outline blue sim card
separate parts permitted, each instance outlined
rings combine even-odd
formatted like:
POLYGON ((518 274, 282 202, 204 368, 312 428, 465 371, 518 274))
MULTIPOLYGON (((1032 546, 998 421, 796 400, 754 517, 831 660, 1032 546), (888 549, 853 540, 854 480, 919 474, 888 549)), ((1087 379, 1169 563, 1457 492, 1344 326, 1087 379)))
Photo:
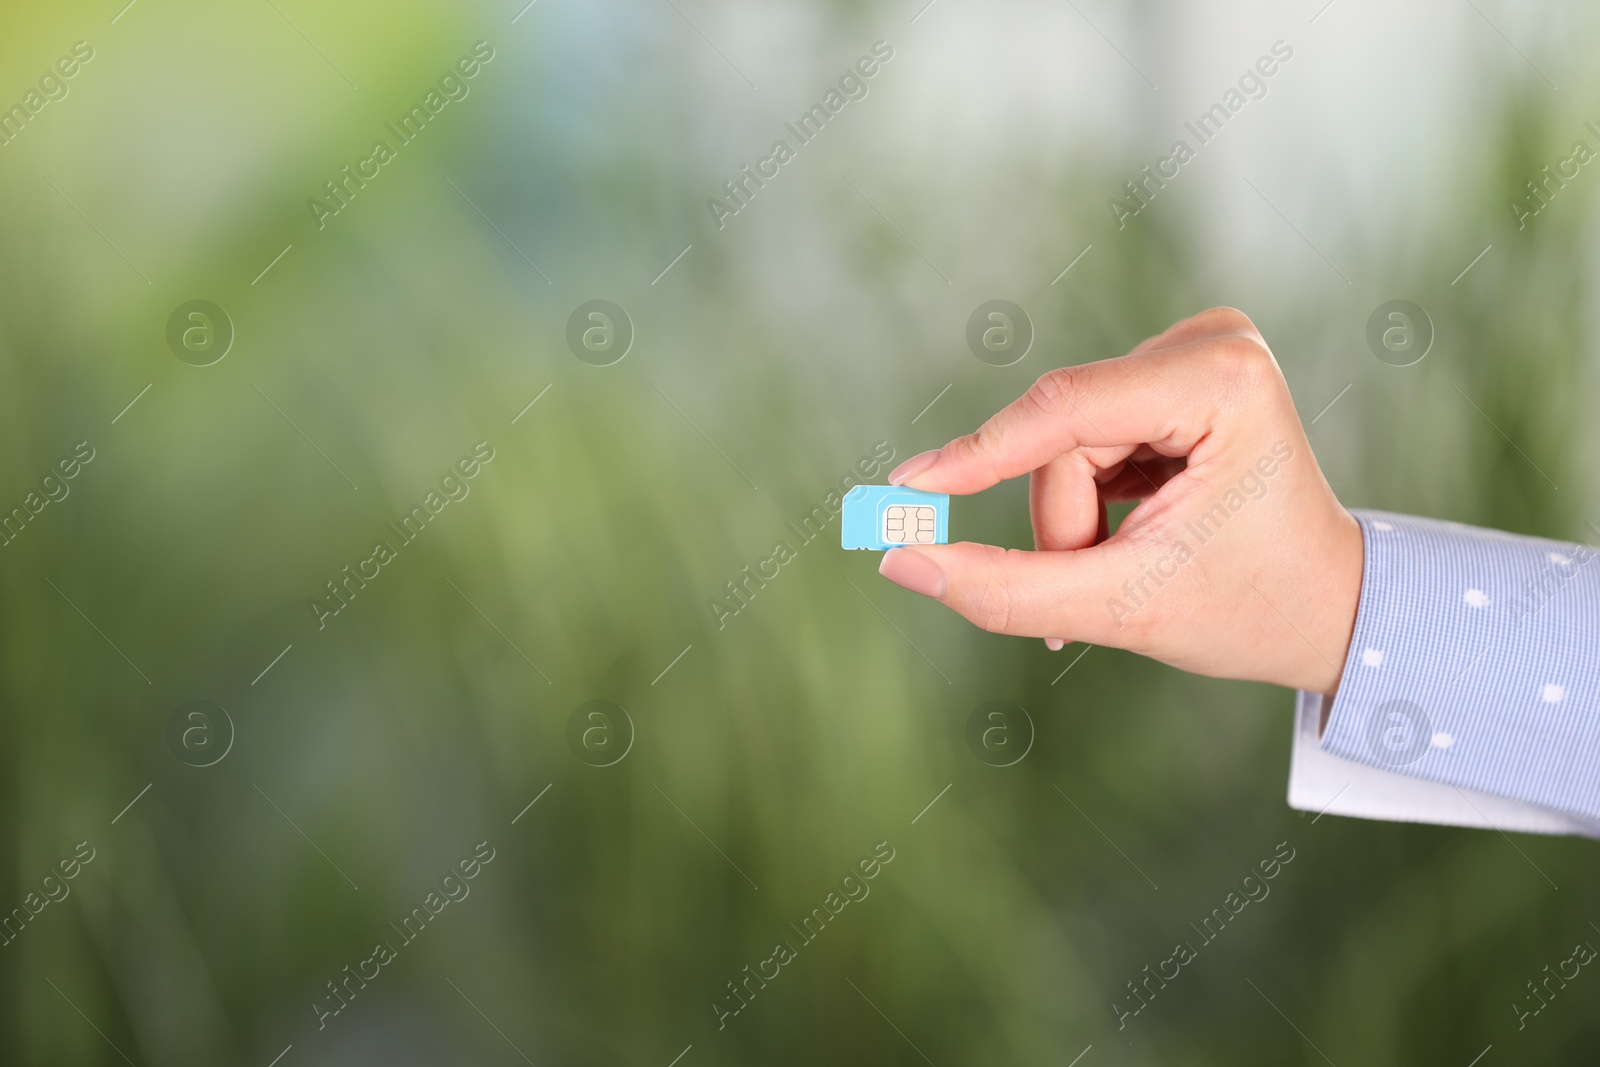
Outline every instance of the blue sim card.
POLYGON ((844 499, 841 527, 841 540, 843 549, 882 551, 908 545, 948 543, 949 495, 885 485, 858 485, 850 489, 844 499))

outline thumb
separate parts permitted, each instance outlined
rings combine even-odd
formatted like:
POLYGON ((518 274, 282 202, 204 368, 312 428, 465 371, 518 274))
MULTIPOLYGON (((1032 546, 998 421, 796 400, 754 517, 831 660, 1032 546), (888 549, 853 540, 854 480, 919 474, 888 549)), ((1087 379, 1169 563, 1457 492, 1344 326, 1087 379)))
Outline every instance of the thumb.
POLYGON ((954 544, 891 549, 880 562, 879 574, 903 587, 938 600, 986 631, 1019 636, 1050 637, 1130 649, 1140 644, 1145 615, 1131 611, 1121 585, 1144 577, 1127 545, 1112 541, 1075 551, 1031 552, 965 542, 954 544))

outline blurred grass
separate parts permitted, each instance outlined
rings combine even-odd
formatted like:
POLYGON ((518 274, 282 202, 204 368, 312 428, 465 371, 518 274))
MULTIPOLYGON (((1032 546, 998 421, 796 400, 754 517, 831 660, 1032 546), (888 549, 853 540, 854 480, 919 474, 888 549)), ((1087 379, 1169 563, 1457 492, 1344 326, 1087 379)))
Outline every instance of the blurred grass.
MULTIPOLYGON (((1200 680, 1106 649, 1063 652, 980 633, 874 578, 874 559, 813 542, 720 631, 705 605, 882 438, 903 457, 974 425, 1049 366, 1109 356, 1211 302, 1256 314, 1309 418, 1347 381, 1355 388, 1311 436, 1346 501, 1572 538, 1592 516, 1593 191, 1578 182, 1528 232, 1510 232, 1502 199, 1564 150, 1579 125, 1534 84, 1508 80, 1491 124, 1494 166, 1460 179, 1424 219, 1425 250, 1363 230, 1358 204, 1343 205, 1356 291, 1314 298, 1283 274, 1324 270, 1289 234, 1265 280, 1215 271, 1202 219, 1177 194, 1107 241, 1100 198, 1140 162, 1109 146, 1029 179, 1055 207, 999 279, 1032 278, 1038 355, 998 371, 959 351, 970 282, 956 295, 838 180, 854 172, 899 226, 937 233, 936 175, 878 169, 819 145, 724 235, 684 217, 776 123, 761 113, 713 145, 689 114, 725 108, 699 40, 667 9, 622 28, 619 15, 567 13, 557 26, 669 75, 663 89, 610 55, 595 82, 576 81, 545 30, 511 37, 498 10, 282 8, 362 86, 352 91, 272 8, 140 4, 92 38, 101 54, 0 159, 0 398, 4 501, 15 501, 77 440, 93 442, 97 459, 3 552, 0 907, 21 898, 80 839, 100 855, 0 957, 0 1060, 166 1063, 304 1062, 516 1062, 664 1064, 692 1042, 691 1062, 922 1062, 896 1027, 936 1062, 1067 1062, 1087 1045, 1131 1063, 1308 1062, 1317 1057, 1244 980, 1254 982, 1340 1063, 1466 1062, 1491 1040, 1525 1062, 1577 1062, 1596 1032, 1578 989, 1519 1034, 1505 1005, 1585 930, 1596 862, 1588 842, 1518 838, 1516 846, 1563 888, 1554 893, 1497 834, 1305 818, 1284 808, 1289 696, 1265 687, 1200 680), (302 203, 450 61, 486 34, 500 52, 472 89, 319 234, 302 203), (479 439, 498 451, 473 486, 320 632, 306 604, 479 439), (1299 850, 1272 890, 1122 1033, 1107 1006, 1282 840, 1299 850), (321 1033, 310 1003, 482 839, 498 859, 321 1033), (709 1005, 882 839, 898 858, 722 1032, 709 1005), (1432 355, 1405 373, 1370 360, 1360 340, 1370 307, 1397 294, 1427 306, 1439 332, 1432 355), (621 301, 639 330, 627 360, 597 371, 564 351, 566 314, 594 295, 621 301), (216 367, 188 368, 164 350, 166 315, 196 295, 228 308, 239 340, 216 367), (965 751, 966 716, 994 697, 1026 706, 1039 736, 1023 763, 995 770, 965 751), (227 760, 198 771, 166 749, 169 710, 195 696, 226 706, 238 731, 227 760), (638 732, 627 760, 596 770, 567 751, 567 717, 593 697, 625 706, 638 732), (1497 252, 1448 284, 1477 247, 1458 219, 1483 219, 1497 252), (149 286, 43 181, 47 176, 152 278, 149 286), (1094 255, 1054 288, 1050 280, 1088 235, 1094 255), (689 242, 696 248, 656 287, 649 280, 689 242), (915 426, 910 419, 947 381, 956 386, 915 426)), ((108 13, 9 14, 6 94, 108 13)), ((809 12, 817 85, 875 35, 876 7, 809 12)), ((957 506, 957 535, 1026 546, 1025 496, 1015 484, 957 506)), ((881 108, 915 109, 900 67, 874 88, 881 108)))

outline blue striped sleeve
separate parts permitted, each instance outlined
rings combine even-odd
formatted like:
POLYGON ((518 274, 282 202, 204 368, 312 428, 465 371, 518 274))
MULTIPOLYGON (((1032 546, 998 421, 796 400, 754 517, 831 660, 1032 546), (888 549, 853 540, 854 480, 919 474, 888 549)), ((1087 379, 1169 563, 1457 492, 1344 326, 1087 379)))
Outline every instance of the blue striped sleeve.
POLYGON ((1520 801, 1588 826, 1600 827, 1600 565, 1595 548, 1386 513, 1356 512, 1364 537, 1364 574, 1352 643, 1320 746, 1323 752, 1357 764, 1470 792, 1520 801))

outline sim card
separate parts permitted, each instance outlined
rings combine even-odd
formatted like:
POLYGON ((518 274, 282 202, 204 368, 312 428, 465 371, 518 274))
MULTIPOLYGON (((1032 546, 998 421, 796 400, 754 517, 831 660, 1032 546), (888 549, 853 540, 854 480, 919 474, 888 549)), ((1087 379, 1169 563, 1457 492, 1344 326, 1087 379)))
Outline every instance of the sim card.
POLYGON ((908 545, 948 543, 949 495, 893 486, 875 485, 858 485, 850 489, 844 499, 841 532, 842 548, 881 551, 908 545))

